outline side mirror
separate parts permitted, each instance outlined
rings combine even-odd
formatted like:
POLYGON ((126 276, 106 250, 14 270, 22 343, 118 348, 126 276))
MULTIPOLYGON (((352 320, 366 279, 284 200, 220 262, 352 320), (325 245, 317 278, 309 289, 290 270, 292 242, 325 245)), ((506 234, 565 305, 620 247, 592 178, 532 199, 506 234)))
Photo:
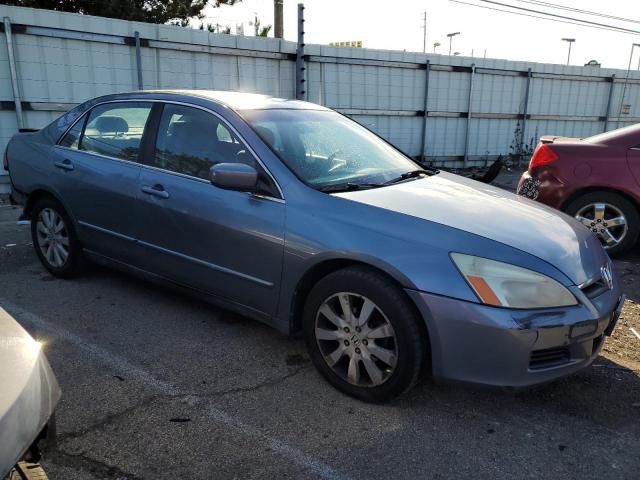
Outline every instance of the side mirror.
POLYGON ((238 163, 218 163, 210 168, 209 175, 210 181, 213 185, 224 189, 250 192, 254 192, 257 187, 258 174, 255 168, 246 164, 238 163))

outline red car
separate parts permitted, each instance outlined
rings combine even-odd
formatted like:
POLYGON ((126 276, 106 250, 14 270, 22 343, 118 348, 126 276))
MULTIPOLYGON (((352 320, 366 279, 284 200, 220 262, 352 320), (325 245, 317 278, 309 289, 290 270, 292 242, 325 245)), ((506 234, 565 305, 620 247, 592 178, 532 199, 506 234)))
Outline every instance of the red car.
POLYGON ((542 136, 532 157, 527 171, 522 175, 517 188, 517 194, 534 199, 572 215, 597 235, 610 255, 615 255, 631 248, 637 241, 640 229, 640 123, 583 139, 549 136, 542 136))

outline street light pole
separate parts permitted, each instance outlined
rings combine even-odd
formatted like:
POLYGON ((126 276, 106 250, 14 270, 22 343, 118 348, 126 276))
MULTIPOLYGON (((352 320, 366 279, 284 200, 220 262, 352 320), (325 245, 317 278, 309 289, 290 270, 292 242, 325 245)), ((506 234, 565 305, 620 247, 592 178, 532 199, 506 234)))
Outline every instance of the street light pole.
POLYGON ((435 42, 433 45, 433 51, 434 55, 436 52, 436 48, 442 45, 441 44, 440 42, 435 42))
POLYGON ((572 43, 576 41, 575 40, 574 38, 562 38, 562 40, 568 42, 569 46, 568 50, 567 65, 571 64, 570 63, 570 59, 572 43))
POLYGON ((426 48, 427 28, 427 11, 423 12, 424 17, 423 18, 423 53, 426 53, 426 48))
POLYGON ((455 33, 451 33, 447 34, 447 37, 449 37, 449 44, 450 42, 449 49, 449 55, 451 55, 452 51, 452 41, 453 37, 460 34, 460 32, 453 32, 455 33))

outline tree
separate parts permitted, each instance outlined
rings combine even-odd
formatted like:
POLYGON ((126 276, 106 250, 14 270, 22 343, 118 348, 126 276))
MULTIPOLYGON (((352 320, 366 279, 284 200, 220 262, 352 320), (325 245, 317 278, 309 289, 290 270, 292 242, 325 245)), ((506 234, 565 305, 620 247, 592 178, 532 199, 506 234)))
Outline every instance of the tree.
POLYGON ((259 32, 258 35, 259 36, 263 37, 267 37, 272 28, 272 25, 266 25, 268 26, 261 27, 259 32))
POLYGON ((262 26, 261 25, 261 21, 256 15, 253 22, 249 22, 250 25, 254 26, 255 36, 266 37, 267 37, 272 28, 272 25, 262 26))
POLYGON ((228 26, 223 26, 217 23, 214 25, 209 23, 205 25, 203 22, 199 27, 200 30, 206 30, 213 33, 231 34, 231 27, 227 25, 228 26))
POLYGON ((203 18, 202 11, 207 4, 217 7, 221 5, 232 5, 242 0, 110 0, 106 1, 86 0, 1 0, 4 4, 69 12, 135 21, 163 24, 172 23, 187 26, 191 18, 203 18))

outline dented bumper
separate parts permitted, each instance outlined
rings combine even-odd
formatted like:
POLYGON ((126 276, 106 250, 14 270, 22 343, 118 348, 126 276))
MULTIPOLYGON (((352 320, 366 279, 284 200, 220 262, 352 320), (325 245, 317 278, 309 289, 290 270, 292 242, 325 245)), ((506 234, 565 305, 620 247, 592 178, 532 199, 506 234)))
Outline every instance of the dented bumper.
MULTIPOLYGON (((427 293, 412 291, 408 292, 421 310, 430 335, 432 359, 432 372, 435 379, 508 388, 526 387, 551 381, 566 376, 590 365, 597 357, 607 336, 614 328, 624 302, 617 282, 612 289, 592 300, 582 296, 580 305, 564 308, 529 310, 514 310, 494 307, 427 293)), ((574 294, 581 298, 576 286, 574 294)))

